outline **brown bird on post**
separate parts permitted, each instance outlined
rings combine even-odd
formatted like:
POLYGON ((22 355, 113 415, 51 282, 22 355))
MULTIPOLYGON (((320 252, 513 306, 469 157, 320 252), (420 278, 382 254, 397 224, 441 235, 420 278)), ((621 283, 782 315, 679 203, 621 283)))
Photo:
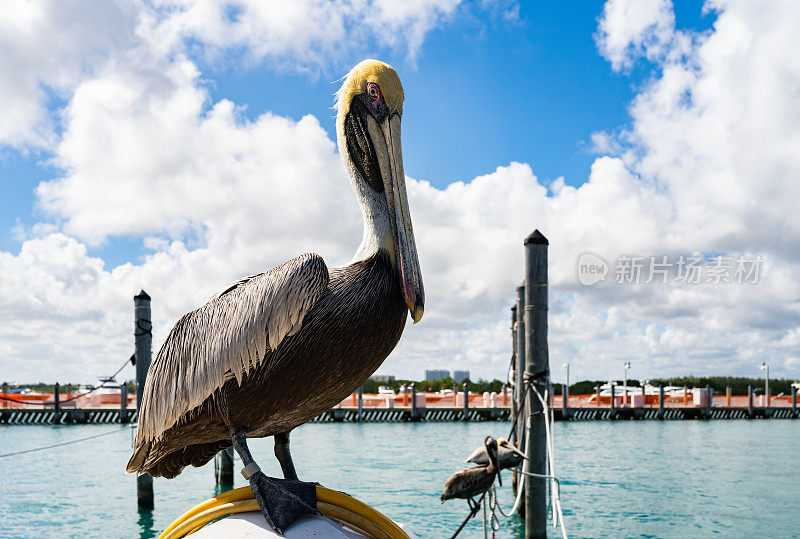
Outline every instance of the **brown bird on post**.
POLYGON ((404 94, 398 75, 390 65, 369 59, 352 68, 337 95, 337 130, 339 150, 364 216, 364 237, 350 265, 329 269, 318 254, 305 254, 264 273, 243 279, 177 321, 150 368, 144 391, 134 452, 126 471, 170 478, 180 474, 186 465, 200 466, 208 462, 217 452, 232 445, 243 459, 243 475, 248 479, 264 516, 279 533, 302 515, 316 513, 315 484, 298 480, 289 450, 289 433, 352 394, 381 364, 399 341, 409 312, 415 324, 423 316, 424 294, 407 199, 400 138, 400 126, 404 94), (275 436, 275 452, 285 479, 267 478, 251 457, 246 438, 275 436))
POLYGON ((488 456, 489 464, 482 466, 478 466, 458 471, 447 480, 440 499, 443 504, 447 500, 457 498, 466 499, 472 513, 476 513, 480 505, 473 498, 486 492, 494 484, 495 476, 502 487, 502 480, 500 476, 500 467, 498 461, 498 446, 496 440, 491 436, 487 436, 484 440, 484 447, 488 456))

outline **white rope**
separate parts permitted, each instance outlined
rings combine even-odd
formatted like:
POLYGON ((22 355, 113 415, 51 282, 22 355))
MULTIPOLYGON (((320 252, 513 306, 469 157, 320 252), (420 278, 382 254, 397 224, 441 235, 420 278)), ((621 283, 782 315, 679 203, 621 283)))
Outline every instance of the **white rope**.
POLYGON ((560 498, 560 483, 553 474, 554 464, 553 435, 552 437, 549 409, 547 402, 547 391, 545 391, 545 399, 540 395, 538 391, 534 390, 543 407, 542 411, 545 415, 545 422, 546 440, 548 451, 548 460, 551 473, 549 478, 555 481, 557 487, 553 489, 554 497, 554 506, 556 510, 554 517, 554 526, 560 526, 563 539, 567 539, 567 533, 564 524, 563 513, 560 498))

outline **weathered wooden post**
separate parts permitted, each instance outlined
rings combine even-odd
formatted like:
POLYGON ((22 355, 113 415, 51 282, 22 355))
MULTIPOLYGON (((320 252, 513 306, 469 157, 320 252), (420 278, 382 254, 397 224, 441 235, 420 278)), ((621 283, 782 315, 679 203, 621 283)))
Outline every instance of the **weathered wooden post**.
POLYGON ((753 390, 752 385, 748 385, 748 414, 750 418, 752 418, 754 414, 753 394, 753 390))
POLYGON ((57 424, 60 420, 61 415, 60 396, 60 384, 56 382, 54 386, 54 392, 53 396, 54 400, 54 415, 53 422, 57 424))
MULTIPOLYGON (((3 382, 1 391, 4 398, 8 398, 8 384, 7 382, 3 382)), ((5 408, 9 407, 8 402, 4 400, 0 402, 0 406, 1 404, 3 408, 5 408)))
MULTIPOLYGON (((520 451, 525 451, 525 438, 524 434, 525 426, 525 403, 522 396, 525 392, 525 385, 524 378, 526 357, 525 352, 525 289, 524 284, 516 289, 517 294, 516 311, 517 315, 515 325, 516 329, 515 333, 516 337, 515 347, 517 360, 516 371, 517 407, 518 411, 515 428, 520 451)), ((520 505, 521 511, 524 511, 522 503, 520 505)))
POLYGON ((411 387, 411 421, 417 421, 417 417, 418 413, 417 408, 417 391, 416 384, 412 382, 411 387))
POLYGON ((713 390, 710 385, 711 384, 707 384, 706 389, 707 394, 706 413, 706 418, 710 418, 711 411, 713 398, 713 390))
MULTIPOLYGON (((139 294, 134 297, 135 311, 135 329, 134 333, 136 354, 136 381, 137 411, 140 412, 143 392, 145 385, 147 373, 152 359, 152 333, 151 310, 150 303, 152 298, 142 289, 139 294)), ((137 496, 139 509, 152 509, 154 505, 152 478, 149 474, 142 474, 137 476, 137 496)))
MULTIPOLYGON (((517 307, 515 304, 511 309, 512 362, 511 377, 513 378, 511 410, 511 420, 515 422, 511 432, 511 439, 512 443, 518 440, 516 424, 518 424, 517 412, 518 408, 517 405, 519 397, 518 392, 520 389, 517 382, 517 371, 519 360, 517 353, 517 307)), ((505 399, 506 399, 505 386, 504 388, 504 405, 506 404, 505 399)))
MULTIPOLYGON (((526 402, 526 420, 529 431, 526 452, 528 457, 525 463, 525 468, 528 473, 543 475, 547 474, 547 444, 545 418, 540 397, 549 385, 548 318, 548 240, 536 229, 524 242, 525 252, 525 296, 524 317, 525 381, 530 385, 526 402)), ((546 517, 547 484, 545 479, 528 476, 525 482, 525 538, 546 538, 546 517)))
POLYGON ((792 387, 791 385, 791 403, 793 414, 795 417, 797 414, 797 387, 793 385, 792 387))
POLYGON ((127 411, 127 387, 125 383, 124 383, 119 386, 120 392, 120 423, 124 424, 128 422, 127 411))
POLYGON ((600 386, 599 384, 595 387, 596 393, 596 406, 599 407, 600 407, 601 403, 600 402, 600 397, 601 389, 600 391, 600 386))
POLYGON ((732 386, 728 385, 726 387, 726 407, 731 407, 732 390, 732 386))
POLYGON ((568 388, 565 383, 562 387, 562 414, 564 421, 569 417, 568 406, 568 388))
POLYGON ((463 418, 462 416, 463 421, 469 421, 469 397, 468 384, 464 381, 463 386, 463 418))
POLYGON ((664 395, 664 388, 663 384, 659 386, 659 419, 664 419, 665 398, 664 395))
POLYGON ((360 424, 363 420, 363 386, 359 386, 358 391, 357 389, 358 395, 358 399, 357 403, 358 407, 358 421, 360 424))
POLYGON ((224 487, 230 487, 234 485, 233 448, 230 447, 216 453, 214 461, 215 466, 215 477, 217 485, 224 487))

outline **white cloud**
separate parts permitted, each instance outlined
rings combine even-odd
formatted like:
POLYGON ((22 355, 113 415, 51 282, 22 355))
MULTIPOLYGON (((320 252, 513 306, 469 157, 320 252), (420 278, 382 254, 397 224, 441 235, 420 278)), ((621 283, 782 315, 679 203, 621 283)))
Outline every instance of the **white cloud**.
MULTIPOLYGON (((614 155, 596 158, 586 183, 575 189, 558 180, 546 188, 537 181, 532 166, 514 162, 469 182, 436 189, 423 180, 407 182, 427 295, 424 323, 411 327, 382 371, 417 377, 425 367, 467 367, 479 376, 503 376, 509 355, 509 308, 522 275, 522 239, 536 226, 550 238, 551 286, 550 331, 552 365, 569 360, 577 377, 609 377, 625 359, 635 361, 632 376, 727 373, 755 374, 762 359, 775 357, 774 374, 790 376, 796 367, 800 311, 799 264, 800 218, 794 207, 800 198, 799 109, 800 66, 793 42, 800 15, 794 4, 731 2, 713 4, 719 15, 712 32, 699 36, 676 30, 669 4, 657 3, 627 16, 624 3, 609 2, 597 36, 614 68, 623 69, 642 56, 655 63, 658 73, 631 104, 631 126, 618 137, 599 133, 595 140, 614 155), (664 255, 701 253, 761 254, 767 262, 759 285, 662 285, 580 287, 575 278, 576 257, 587 249, 613 261, 619 254, 664 255)), ((55 155, 65 174, 39 187, 40 202, 56 223, 31 231, 19 254, 0 253, 0 318, 12 321, 0 328, 3 358, 24 366, 25 379, 36 379, 41 366, 59 359, 58 371, 77 377, 105 372, 131 351, 131 297, 142 287, 152 294, 158 344, 173 321, 232 280, 312 249, 321 253, 330 264, 343 263, 354 250, 360 236, 358 213, 333 144, 315 117, 294 121, 268 113, 247 121, 230 101, 211 102, 199 83, 199 70, 187 54, 161 55, 149 38, 74 87, 55 155), (119 235, 141 236, 152 253, 140 262, 109 269, 85 249, 119 235)), ((215 42, 205 14, 179 9, 168 31, 184 39, 194 32, 209 34, 208 43, 218 47, 246 46, 264 57, 292 58, 292 51, 256 47, 247 29, 215 42)), ((4 361, 0 377, 9 375, 4 361)))
POLYGON ((603 14, 600 18, 596 37, 598 46, 603 56, 611 62, 613 69, 617 71, 631 67, 636 59, 643 56, 651 60, 657 59, 664 55, 676 36, 674 29, 675 21, 671 0, 608 0, 604 6, 603 14))

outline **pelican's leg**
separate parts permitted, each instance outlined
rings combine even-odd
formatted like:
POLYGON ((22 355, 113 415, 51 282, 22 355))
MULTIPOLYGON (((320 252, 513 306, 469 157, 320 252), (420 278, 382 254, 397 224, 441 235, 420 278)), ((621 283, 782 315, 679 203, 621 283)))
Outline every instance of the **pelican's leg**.
POLYGON ((299 480, 291 457, 289 443, 289 432, 286 433, 276 434, 274 437, 274 452, 276 457, 280 464, 285 479, 292 480, 299 480))
POLYGON ((244 429, 232 428, 231 435, 233 446, 240 456, 244 467, 242 474, 249 482, 258 504, 267 521, 277 533, 282 533, 295 521, 305 515, 319 515, 320 513, 316 508, 316 485, 295 480, 279 479, 266 476, 254 461, 246 443, 246 433, 244 429))

